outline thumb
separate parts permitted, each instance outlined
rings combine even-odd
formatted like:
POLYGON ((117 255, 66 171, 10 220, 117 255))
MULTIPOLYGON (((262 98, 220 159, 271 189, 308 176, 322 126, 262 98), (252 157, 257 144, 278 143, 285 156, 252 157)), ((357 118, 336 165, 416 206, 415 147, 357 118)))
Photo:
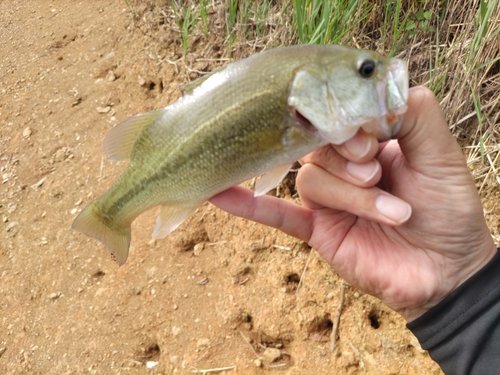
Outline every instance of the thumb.
POLYGON ((410 89, 408 103, 408 110, 404 116, 403 123, 400 131, 397 136, 399 145, 405 157, 406 161, 414 170, 428 173, 434 167, 443 167, 443 160, 452 160, 454 165, 458 162, 465 165, 462 152, 460 147, 451 133, 444 115, 439 103, 433 93, 427 88, 421 86, 410 89))

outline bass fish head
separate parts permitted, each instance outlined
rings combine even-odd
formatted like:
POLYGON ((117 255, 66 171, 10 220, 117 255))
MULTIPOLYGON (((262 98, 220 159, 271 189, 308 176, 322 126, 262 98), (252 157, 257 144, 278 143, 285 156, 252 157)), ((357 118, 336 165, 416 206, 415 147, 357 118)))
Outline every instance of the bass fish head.
POLYGON ((396 58, 388 59, 374 52, 346 48, 340 52, 324 53, 316 62, 305 65, 296 72, 288 99, 288 105, 299 123, 311 130, 317 131, 319 136, 326 141, 333 144, 340 144, 348 140, 361 128, 375 135, 379 141, 385 141, 396 135, 400 128, 402 117, 407 108, 408 88, 408 76, 406 62, 396 58))

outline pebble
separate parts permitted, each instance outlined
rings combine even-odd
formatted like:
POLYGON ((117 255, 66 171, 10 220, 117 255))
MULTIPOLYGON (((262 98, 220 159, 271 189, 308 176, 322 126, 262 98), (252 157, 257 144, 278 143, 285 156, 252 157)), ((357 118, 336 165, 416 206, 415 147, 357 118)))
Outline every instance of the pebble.
POLYGON ((202 350, 203 350, 209 347, 210 343, 210 340, 207 338, 199 338, 197 342, 197 349, 202 350))
POLYGON ((149 369, 155 368, 157 366, 159 362, 155 361, 147 361, 146 363, 146 367, 149 369))
POLYGON ((199 256, 204 249, 205 245, 205 243, 199 243, 194 246, 193 253, 195 256, 199 256))
POLYGON ((348 351, 343 351, 341 354, 341 355, 344 360, 346 364, 346 367, 351 366, 355 364, 355 358, 353 353, 348 351))
POLYGON ((266 348, 263 354, 263 357, 268 361, 272 363, 280 359, 281 357, 281 352, 279 349, 273 348, 266 348))
POLYGON ((110 106, 105 106, 107 107, 97 107, 96 110, 98 113, 106 113, 110 112, 111 108, 110 106))
POLYGON ((146 80, 144 78, 140 77, 138 77, 138 83, 140 86, 144 86, 146 84, 146 80))
POLYGON ((254 362, 253 362, 256 367, 261 367, 262 365, 262 361, 259 359, 255 359, 254 362))
POLYGON ((56 292, 52 293, 49 295, 49 299, 54 300, 60 297, 60 293, 54 293, 56 292))
POLYGON ((56 162, 60 162, 64 160, 66 156, 66 150, 63 148, 61 148, 56 151, 54 155, 54 161, 56 162))
POLYGON ((330 300, 333 299, 333 298, 335 294, 334 292, 329 292, 326 297, 326 300, 330 300))
POLYGON ((11 222, 6 228, 7 233, 8 232, 14 228, 15 227, 19 225, 20 224, 16 221, 13 222, 11 222))
POLYGON ((112 70, 108 71, 108 72, 106 76, 106 80, 109 82, 114 82, 112 81, 116 80, 116 76, 112 70))
POLYGON ((170 362, 175 365, 175 364, 179 363, 179 356, 175 355, 176 356, 171 356, 170 358, 170 362))
POLYGON ((36 183, 32 185, 31 186, 32 189, 35 190, 39 189, 44 183, 47 180, 47 176, 45 176, 36 183))
POLYGON ((32 130, 28 127, 26 128, 25 128, 22 134, 24 138, 27 138, 31 136, 32 132, 32 130))
POLYGON ((8 348, 3 347, 1 348, 0 349, 0 357, 4 354, 7 349, 8 348))
POLYGON ((172 328, 172 332, 173 336, 175 336, 179 335, 180 331, 181 331, 180 327, 176 326, 173 326, 172 328))

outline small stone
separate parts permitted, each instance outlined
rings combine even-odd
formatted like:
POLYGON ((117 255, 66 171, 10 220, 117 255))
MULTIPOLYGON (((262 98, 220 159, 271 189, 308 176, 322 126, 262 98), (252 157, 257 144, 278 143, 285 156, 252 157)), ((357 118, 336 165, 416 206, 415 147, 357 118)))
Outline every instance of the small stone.
POLYGON ((328 293, 325 299, 328 300, 334 299, 333 298, 335 294, 334 292, 329 292, 331 293, 328 293))
POLYGON ((152 247, 156 246, 156 239, 152 239, 148 242, 148 246, 152 247))
POLYGON ((72 215, 76 214, 77 210, 78 212, 77 208, 73 208, 70 212, 72 215))
POLYGON ((176 304, 173 305, 173 310, 177 310, 178 309, 178 305, 176 304))
POLYGON ((272 363, 280 359, 281 357, 281 352, 279 349, 273 348, 266 348, 263 354, 263 357, 268 361, 272 363))
POLYGON ((360 296, 361 295, 357 292, 356 292, 353 294, 355 298, 359 298, 360 296))
POLYGON ((15 227, 19 225, 20 224, 16 221, 13 222, 11 222, 6 228, 7 233, 8 232, 14 228, 15 227))
POLYGON ((151 278, 154 276, 158 269, 158 268, 154 266, 150 268, 147 272, 148 277, 151 278))
POLYGON ((7 349, 8 348, 3 347, 1 348, 0 349, 0 357, 4 354, 7 349))
POLYGON ((197 349, 202 350, 203 350, 209 347, 210 343, 210 340, 207 338, 200 338, 197 342, 197 349))
POLYGON ((24 138, 27 138, 31 136, 32 132, 32 130, 28 127, 24 129, 22 134, 24 138))
POLYGON ((159 362, 155 361, 147 361, 146 363, 146 367, 149 369, 155 368, 157 366, 159 362))
POLYGON ((259 359, 255 359, 253 362, 256 368, 257 367, 261 367, 262 365, 262 361, 259 359))
POLYGON ((64 149, 62 148, 56 151, 54 155, 54 161, 56 162, 60 162, 64 160, 66 156, 66 153, 64 149))
POLYGON ((176 326, 173 326, 172 328, 172 332, 173 336, 178 336, 181 330, 180 327, 176 326))
POLYGON ((96 110, 97 112, 102 114, 110 112, 111 108, 110 106, 105 106, 107 107, 97 107, 96 110))
POLYGON ((194 246, 193 253, 195 256, 199 256, 204 249, 205 245, 205 243, 199 243, 194 246))
POLYGON ((49 295, 49 299, 54 300, 60 297, 60 294, 58 293, 52 293, 49 295))
POLYGON ((77 200, 74 205, 76 206, 80 205, 83 201, 84 200, 80 198, 80 199, 77 200))
POLYGON ((47 176, 45 176, 36 183, 32 185, 31 186, 32 189, 35 190, 39 189, 44 183, 47 180, 47 176))
POLYGON ((351 366, 355 364, 355 358, 353 353, 348 351, 343 351, 341 354, 342 358, 343 358, 346 365, 346 367, 351 366))
POLYGON ((109 82, 114 82, 112 81, 116 80, 116 76, 112 70, 108 71, 108 72, 106 76, 106 80, 109 82))
POLYGON ((146 80, 143 78, 139 76, 138 79, 138 84, 141 86, 145 86, 146 84, 146 80))

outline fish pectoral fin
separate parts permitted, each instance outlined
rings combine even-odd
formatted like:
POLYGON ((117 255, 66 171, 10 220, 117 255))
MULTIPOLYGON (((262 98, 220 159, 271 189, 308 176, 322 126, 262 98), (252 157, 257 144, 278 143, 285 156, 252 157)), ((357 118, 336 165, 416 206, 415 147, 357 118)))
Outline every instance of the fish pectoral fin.
POLYGON ((186 219, 193 213, 195 212, 199 205, 192 206, 162 206, 160 213, 157 218, 153 232, 152 237, 154 239, 158 239, 163 238, 172 232, 186 219))
POLYGON ((104 140, 104 154, 108 155, 108 161, 118 161, 130 159, 133 147, 137 139, 144 129, 155 122, 157 118, 161 115, 162 110, 155 110, 128 118, 109 131, 104 140))
POLYGON ((126 262, 128 255, 131 236, 131 227, 112 227, 106 224, 106 223, 99 214, 95 207, 95 201, 87 206, 75 219, 73 223, 72 228, 88 236, 96 239, 102 242, 105 246, 112 259, 120 266, 126 262))
POLYGON ((291 168, 293 164, 287 164, 285 165, 281 165, 267 172, 262 176, 260 180, 258 180, 255 186, 254 193, 255 197, 259 196, 264 195, 271 190, 277 186, 283 179, 287 174, 291 168))

